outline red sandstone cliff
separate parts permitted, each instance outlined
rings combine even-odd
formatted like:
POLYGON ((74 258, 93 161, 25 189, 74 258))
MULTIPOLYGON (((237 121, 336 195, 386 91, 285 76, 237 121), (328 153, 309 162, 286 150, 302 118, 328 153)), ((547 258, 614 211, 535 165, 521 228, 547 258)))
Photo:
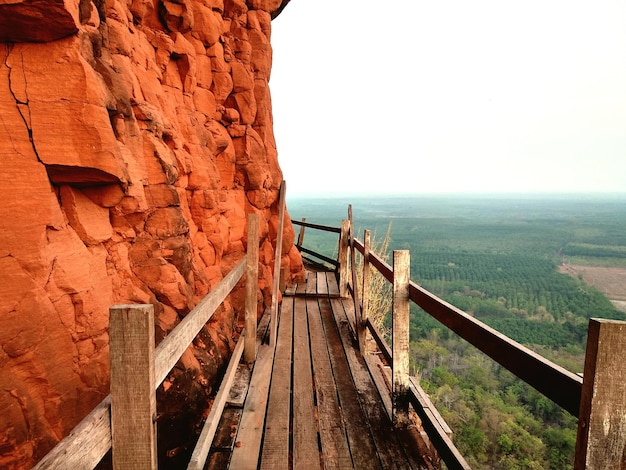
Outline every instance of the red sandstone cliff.
MULTIPOLYGON (((267 304, 276 229, 278 188, 282 178, 274 142, 268 82, 271 64, 270 21, 288 2, 284 0, 0 0, 0 411, 0 468, 28 468, 37 461, 108 393, 108 306, 118 303, 153 303, 157 314, 157 342, 228 272, 244 253, 246 215, 254 211, 261 215, 259 311, 267 304)), ((204 407, 214 379, 230 351, 242 300, 236 294, 183 358, 159 394, 160 454, 174 456, 193 434, 192 426, 204 407)), ((298 275, 302 267, 290 227, 285 231, 281 264, 290 277, 298 275)))

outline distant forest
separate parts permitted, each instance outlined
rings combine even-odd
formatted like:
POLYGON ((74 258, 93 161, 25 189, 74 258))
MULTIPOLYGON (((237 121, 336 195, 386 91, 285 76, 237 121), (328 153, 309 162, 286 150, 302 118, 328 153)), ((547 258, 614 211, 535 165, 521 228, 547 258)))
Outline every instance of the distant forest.
MULTIPOLYGON (((390 228, 389 250, 408 248, 411 252, 411 278, 420 285, 510 337, 574 372, 582 372, 588 319, 594 317, 626 320, 626 313, 616 309, 605 295, 577 278, 559 272, 558 267, 564 263, 580 265, 626 268, 626 196, 539 196, 509 195, 469 196, 413 196, 375 197, 295 198, 288 201, 288 208, 293 219, 334 226, 347 217, 347 205, 352 204, 356 236, 360 238, 367 227, 379 241, 390 228)), ((452 333, 414 305, 411 314, 411 370, 419 379, 454 432, 454 442, 473 468, 516 469, 563 469, 572 467, 576 432, 576 419, 452 333)), ((304 246, 330 256, 336 256, 337 239, 329 234, 307 229, 304 246)))

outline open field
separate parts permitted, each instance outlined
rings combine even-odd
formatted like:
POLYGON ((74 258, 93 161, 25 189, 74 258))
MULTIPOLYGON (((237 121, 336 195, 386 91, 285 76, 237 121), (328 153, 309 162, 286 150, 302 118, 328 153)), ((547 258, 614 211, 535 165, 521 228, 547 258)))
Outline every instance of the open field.
POLYGON ((559 271, 581 279, 601 292, 619 309, 626 312, 626 268, 613 267, 589 266, 566 264, 559 267, 559 271))

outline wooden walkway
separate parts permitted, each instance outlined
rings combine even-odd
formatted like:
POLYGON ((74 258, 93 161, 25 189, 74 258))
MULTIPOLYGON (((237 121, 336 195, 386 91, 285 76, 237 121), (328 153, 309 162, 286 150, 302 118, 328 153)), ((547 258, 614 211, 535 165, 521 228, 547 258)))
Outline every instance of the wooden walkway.
POLYGON ((385 390, 385 372, 372 361, 370 368, 359 352, 351 326, 354 320, 354 306, 351 299, 340 299, 334 273, 307 271, 307 282, 289 289, 283 296, 275 351, 263 339, 268 321, 262 321, 259 330, 257 359, 251 371, 247 365, 240 365, 237 378, 214 440, 206 469, 329 469, 414 469, 428 468, 422 457, 427 451, 416 430, 395 431, 389 419, 390 398, 388 393, 379 393, 375 383, 380 383, 385 390))

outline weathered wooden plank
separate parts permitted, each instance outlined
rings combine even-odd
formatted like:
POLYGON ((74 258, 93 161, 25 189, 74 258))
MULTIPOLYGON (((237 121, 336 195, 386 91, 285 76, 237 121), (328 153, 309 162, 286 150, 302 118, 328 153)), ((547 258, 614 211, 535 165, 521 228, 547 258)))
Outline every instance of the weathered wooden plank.
POLYGON ((296 287, 295 294, 296 295, 304 295, 306 294, 307 284, 307 279, 305 279, 304 282, 298 283, 296 287))
POLYGON ((351 276, 352 296, 354 303, 354 323, 352 324, 355 334, 355 336, 360 343, 359 348, 364 350, 366 337, 364 324, 361 309, 359 290, 361 286, 358 285, 357 278, 356 250, 354 240, 354 226, 352 216, 352 207, 350 204, 349 209, 349 222, 350 226, 349 235, 350 267, 351 276))
POLYGON ((369 230, 364 230, 364 248, 362 268, 362 280, 361 317, 357 329, 357 337, 358 339, 360 352, 364 355, 366 352, 367 327, 366 326, 369 313, 369 306, 371 274, 369 259, 370 249, 370 240, 371 236, 369 230))
POLYGON ((422 425, 441 458, 449 469, 469 470, 470 467, 451 440, 451 431, 447 425, 421 388, 414 379, 410 379, 410 399, 416 412, 422 421, 422 425))
POLYGON ((110 380, 111 402, 112 467, 117 470, 133 470, 138 469, 153 470, 157 468, 156 425, 154 418, 156 414, 155 374, 154 369, 154 309, 152 305, 118 305, 110 308, 110 321, 109 325, 111 375, 110 380))
POLYGON ((293 307, 294 297, 284 298, 281 307, 280 323, 274 360, 267 412, 264 431, 263 445, 260 468, 267 469, 289 468, 289 444, 291 388, 293 322, 293 307))
POLYGON ((340 297, 339 286, 336 275, 334 272, 328 272, 327 275, 328 291, 328 295, 331 297, 340 297))
MULTIPOLYGON (((237 368, 237 371, 226 402, 230 406, 241 408, 243 407, 248 391, 250 383, 252 367, 250 364, 240 363, 237 368)), ((256 338, 256 348, 258 349, 267 333, 270 317, 269 312, 266 312, 261 318, 257 327, 256 338)))
POLYGON ((157 347, 155 351, 155 383, 160 384, 166 377, 201 329, 207 322, 229 294, 243 275, 246 265, 245 256, 218 284, 177 326, 157 347))
POLYGON ((268 342, 269 329, 270 315, 267 309, 262 316, 257 326, 257 334, 256 338, 257 344, 257 355, 258 353, 258 347, 264 342, 268 342))
POLYGON ((111 447, 110 407, 111 399, 110 394, 105 399, 71 431, 69 435, 59 442, 33 469, 38 470, 53 470, 63 468, 81 470, 91 470, 99 463, 111 447))
POLYGON ((421 407, 432 411, 432 416, 436 422, 435 424, 441 428, 441 431, 449 437, 452 437, 453 432, 436 408, 428 395, 419 384, 417 380, 413 377, 410 377, 410 392, 415 395, 421 407))
POLYGON ((592 319, 589 321, 587 347, 585 360, 574 468, 578 470, 586 469, 626 469, 626 386, 626 326, 626 322, 614 320, 592 319))
POLYGON ((327 280, 328 272, 317 272, 316 275, 315 288, 317 296, 328 296, 328 285, 327 280))
POLYGON ((292 419, 293 437, 293 470, 310 470, 315 468, 319 469, 321 464, 318 444, 317 425, 315 414, 315 406, 313 392, 313 381, 306 305, 306 301, 302 298, 296 298, 294 303, 293 364, 293 415, 292 419))
POLYGON ((317 399, 319 432, 321 449, 325 469, 346 468, 353 468, 343 418, 337 397, 337 393, 325 337, 318 303, 316 299, 307 299, 307 307, 312 360, 314 373, 314 380, 317 399))
POLYGON ((370 373, 364 357, 355 348, 351 330, 348 325, 346 313, 349 309, 354 308, 351 299, 333 299, 331 303, 337 326, 339 330, 354 382, 362 407, 368 420, 374 442, 383 469, 404 469, 408 467, 407 459, 400 443, 394 434, 390 416, 391 412, 391 397, 388 389, 381 376, 382 386, 386 395, 388 410, 380 395, 376 385, 370 373))
POLYGON ((342 297, 348 297, 348 274, 349 270, 348 259, 349 237, 350 224, 348 220, 342 220, 341 233, 339 240, 338 258, 339 266, 338 270, 339 274, 339 295, 342 297))
POLYGON ((409 425, 408 408, 409 364, 409 293, 410 271, 410 256, 408 250, 394 250, 393 255, 394 278, 393 287, 392 348, 392 373, 393 377, 392 386, 392 392, 394 424, 399 427, 409 425))
POLYGON ((283 296, 292 296, 296 294, 297 284, 291 284, 293 285, 288 285, 285 289, 283 296))
POLYGON ((386 374, 383 368, 385 367, 382 363, 379 358, 374 355, 369 354, 364 357, 369 371, 383 404, 385 412, 391 421, 393 418, 393 413, 390 386, 391 388, 390 379, 390 374, 386 374))
POLYGON ((230 389, 226 404, 232 407, 242 408, 244 404, 250 382, 251 374, 251 366, 248 364, 240 363, 238 366, 233 383, 230 389))
POLYGON ((257 356, 252 374, 251 381, 237 435, 237 440, 231 460, 230 468, 237 469, 256 469, 258 464, 262 435, 267 404, 274 352, 274 348, 269 345, 261 345, 258 349, 257 356))
POLYGON ((254 361, 256 357, 256 339, 257 317, 257 296, 259 288, 258 281, 259 238, 259 216, 255 213, 251 213, 248 217, 247 253, 246 260, 246 292, 245 315, 245 330, 250 333, 245 337, 244 361, 250 363, 254 361))
POLYGON ((305 292, 306 295, 315 296, 317 295, 317 273, 312 271, 307 271, 306 291, 305 292))
POLYGON ((377 469, 381 468, 368 423, 361 408, 351 373, 333 315, 329 298, 320 297, 319 301, 320 311, 324 328, 334 376, 345 425, 352 458, 355 468, 362 469, 377 469))
POLYGON ((247 342, 245 338, 246 330, 244 330, 236 345, 210 411, 206 419, 193 452, 188 466, 188 470, 202 470, 205 463, 218 425, 232 384, 242 355, 247 342))

